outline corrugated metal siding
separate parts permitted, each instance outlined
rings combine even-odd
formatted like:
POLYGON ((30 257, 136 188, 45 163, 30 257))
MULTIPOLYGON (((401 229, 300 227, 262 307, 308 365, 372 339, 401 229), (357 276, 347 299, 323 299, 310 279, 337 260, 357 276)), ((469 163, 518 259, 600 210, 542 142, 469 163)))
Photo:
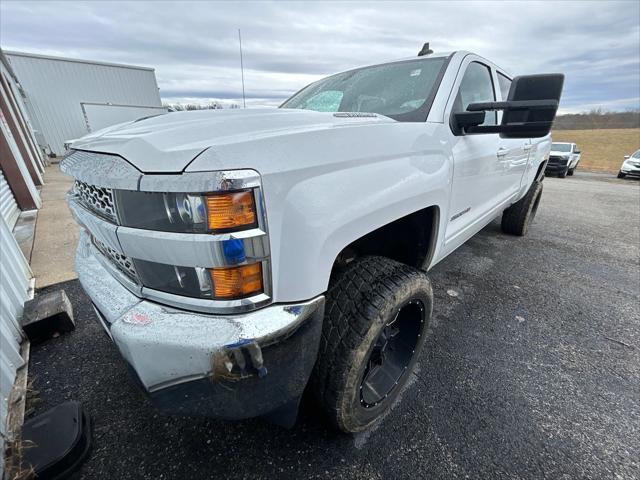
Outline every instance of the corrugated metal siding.
POLYGON ((7 427, 6 422, 8 410, 8 401, 15 379, 17 370, 23 366, 24 362, 20 354, 20 345, 23 339, 19 322, 23 309, 23 305, 30 295, 30 283, 32 272, 9 228, 3 217, 0 215, 0 465, 4 465, 3 455, 7 438, 7 427))
POLYGON ((40 166, 37 158, 31 150, 30 139, 27 130, 23 128, 22 117, 22 112, 20 112, 17 100, 11 84, 10 76, 5 74, 4 64, 2 65, 3 75, 3 80, 8 82, 7 88, 2 88, 1 94, 3 102, 7 108, 3 110, 3 121, 6 122, 14 138, 16 145, 21 153, 25 165, 31 173, 30 175, 36 184, 41 185, 43 182, 40 170, 40 166))
POLYGON ((87 131, 80 102, 108 103, 145 106, 161 106, 154 70, 131 67, 96 64, 38 57, 24 56, 14 52, 5 52, 26 94, 30 100, 34 115, 50 148, 56 154, 61 156, 64 152, 63 142, 86 135, 87 131))
POLYGON ((34 132, 34 128, 22 92, 12 75, 6 75, 6 79, 11 89, 22 119, 25 123, 26 129, 23 133, 28 137, 27 139, 29 143, 34 150, 37 156, 35 159, 37 168, 40 173, 44 173, 44 161, 42 157, 42 152, 38 147, 34 132))
POLYGON ((39 193, 29 173, 27 166, 9 129, 3 117, 2 111, 0 114, 0 134, 4 136, 7 140, 9 147, 18 167, 20 173, 26 184, 30 194, 37 209, 41 207, 41 201, 39 193))
POLYGON ((12 230, 17 220, 20 213, 19 209, 9 185, 7 182, 1 169, 0 170, 0 214, 5 220, 10 230, 12 230))

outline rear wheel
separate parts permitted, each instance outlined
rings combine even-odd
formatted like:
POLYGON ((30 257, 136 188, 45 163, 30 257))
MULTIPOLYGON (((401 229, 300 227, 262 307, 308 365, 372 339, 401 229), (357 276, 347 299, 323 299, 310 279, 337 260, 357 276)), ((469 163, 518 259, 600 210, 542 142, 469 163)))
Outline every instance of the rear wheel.
POLYGON ((501 225, 503 231, 509 234, 521 236, 526 234, 530 225, 533 221, 537 212, 543 190, 543 182, 534 182, 525 196, 520 200, 506 209, 503 213, 501 225))
POLYGON ((326 311, 318 358, 312 379, 313 390, 331 423, 344 432, 363 431, 385 415, 409 378, 425 340, 426 327, 431 314, 433 298, 430 282, 424 272, 384 257, 369 256, 355 260, 333 278, 327 296, 326 311))

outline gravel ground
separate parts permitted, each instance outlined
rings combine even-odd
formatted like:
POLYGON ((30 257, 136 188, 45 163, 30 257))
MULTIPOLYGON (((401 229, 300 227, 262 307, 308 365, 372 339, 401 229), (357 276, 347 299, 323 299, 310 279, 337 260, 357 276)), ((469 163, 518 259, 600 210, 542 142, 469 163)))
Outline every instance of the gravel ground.
POLYGON ((32 348, 30 373, 41 396, 36 413, 70 398, 82 401, 94 419, 94 449, 75 478, 236 478, 640 478, 640 182, 578 172, 573 178, 545 180, 545 191, 536 222, 525 239, 504 236, 496 221, 431 271, 436 300, 429 336, 416 373, 392 412, 372 431, 350 437, 326 429, 311 402, 305 400, 297 426, 288 431, 259 420, 231 423, 198 418, 168 417, 157 414, 134 387, 117 352, 96 323, 87 299, 76 281, 63 284, 74 304, 78 330, 32 348))

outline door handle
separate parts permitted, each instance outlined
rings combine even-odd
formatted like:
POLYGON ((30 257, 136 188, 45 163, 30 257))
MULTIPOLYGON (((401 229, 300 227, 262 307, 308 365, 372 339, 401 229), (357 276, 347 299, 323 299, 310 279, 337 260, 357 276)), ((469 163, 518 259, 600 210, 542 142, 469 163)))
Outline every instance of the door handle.
POLYGON ((496 153, 496 156, 499 158, 505 157, 507 155, 508 151, 508 149, 503 147, 500 147, 496 153))
POLYGON ((532 149, 533 145, 531 143, 523 145, 523 150, 526 152, 532 149))

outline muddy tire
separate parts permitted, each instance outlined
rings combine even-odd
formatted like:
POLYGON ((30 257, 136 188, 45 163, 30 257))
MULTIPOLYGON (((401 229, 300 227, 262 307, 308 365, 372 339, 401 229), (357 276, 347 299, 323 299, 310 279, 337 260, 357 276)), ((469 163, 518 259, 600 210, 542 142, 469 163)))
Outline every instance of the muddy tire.
POLYGON ((368 256, 353 261, 332 279, 327 293, 325 315, 318 357, 311 381, 314 394, 329 421, 337 428, 345 432, 356 432, 365 430, 381 418, 390 408, 410 376, 425 340, 426 327, 432 311, 433 295, 430 283, 424 272, 384 257, 368 256))
POLYGON ((533 221, 537 212, 543 189, 543 182, 534 182, 527 194, 520 200, 508 208, 503 212, 501 225, 503 232, 514 235, 521 236, 525 235, 530 225, 533 221))

